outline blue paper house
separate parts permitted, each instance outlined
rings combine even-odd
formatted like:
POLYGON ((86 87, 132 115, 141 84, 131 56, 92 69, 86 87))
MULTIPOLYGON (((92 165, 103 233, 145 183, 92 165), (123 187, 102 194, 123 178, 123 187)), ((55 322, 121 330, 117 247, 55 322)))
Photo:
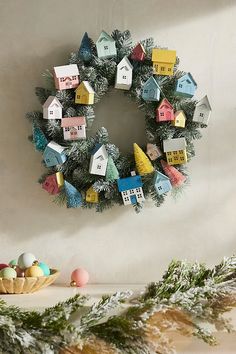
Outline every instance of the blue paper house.
POLYGON ((102 31, 96 43, 97 53, 99 58, 108 58, 113 57, 117 55, 117 52, 115 44, 115 40, 108 34, 104 31, 102 31))
POLYGON ((63 164, 66 160, 66 156, 64 152, 64 148, 60 145, 52 141, 46 146, 46 147, 43 154, 43 158, 47 167, 51 167, 59 164, 63 164))
POLYGON ((176 89, 176 95, 180 96, 189 97, 193 97, 197 88, 197 84, 190 73, 187 73, 180 78, 178 79, 176 89))
POLYGON ((66 195, 67 201, 67 207, 70 208, 74 208, 81 207, 83 203, 82 196, 80 192, 72 185, 69 182, 65 181, 64 182, 64 187, 66 195))
POLYGON ((142 98, 147 101, 159 101, 160 97, 160 93, 161 91, 159 86, 157 82, 153 76, 151 76, 144 84, 142 90, 142 98))
POLYGON ((86 31, 82 39, 81 44, 79 51, 79 55, 80 59, 84 60, 86 62, 90 61, 92 57, 92 48, 90 39, 87 32, 86 31))
POLYGON ((142 188, 143 184, 141 178, 141 176, 137 175, 137 177, 133 171, 131 176, 126 178, 121 178, 117 180, 118 188, 119 192, 121 192, 122 197, 124 204, 125 205, 136 204, 141 202, 145 200, 142 188))
POLYGON ((170 180, 167 176, 158 171, 156 171, 154 179, 154 186, 158 195, 161 195, 170 191, 172 187, 170 180))

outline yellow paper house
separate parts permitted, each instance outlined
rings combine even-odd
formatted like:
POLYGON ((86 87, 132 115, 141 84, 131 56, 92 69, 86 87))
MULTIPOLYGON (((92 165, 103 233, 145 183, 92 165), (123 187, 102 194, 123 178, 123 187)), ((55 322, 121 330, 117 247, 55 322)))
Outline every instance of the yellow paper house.
POLYGON ((155 74, 172 76, 173 74, 174 65, 176 61, 176 51, 174 50, 168 50, 156 48, 155 47, 152 51, 152 58, 154 73, 155 74))
POLYGON ((184 128, 185 126, 186 118, 185 114, 183 110, 181 110, 176 112, 175 111, 174 120, 171 122, 173 126, 184 128))
POLYGON ((88 81, 82 81, 75 91, 75 103, 80 104, 84 104, 89 105, 94 103, 94 93, 95 93, 88 81))
POLYGON ((92 186, 86 191, 86 202, 94 203, 98 203, 99 196, 98 192, 95 191, 92 186))
POLYGON ((174 138, 172 139, 167 139, 163 141, 163 147, 164 151, 166 154, 167 161, 169 165, 183 164, 187 162, 186 143, 186 142, 185 138, 174 138))

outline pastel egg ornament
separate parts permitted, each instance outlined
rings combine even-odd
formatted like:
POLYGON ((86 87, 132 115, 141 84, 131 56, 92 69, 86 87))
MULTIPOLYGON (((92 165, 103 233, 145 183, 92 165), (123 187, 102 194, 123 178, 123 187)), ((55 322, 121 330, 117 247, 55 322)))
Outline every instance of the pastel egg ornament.
POLYGON ((47 264, 43 262, 39 262, 38 265, 42 270, 44 274, 44 276, 49 276, 50 274, 50 269, 47 264))
POLYGON ((2 263, 0 263, 0 270, 4 269, 5 268, 10 267, 6 264, 2 263))
POLYGON ((5 267, 7 268, 3 268, 0 272, 0 277, 4 279, 10 279, 14 278, 13 279, 17 278, 17 274, 15 270, 14 269, 10 267, 5 267))
POLYGON ((71 274, 71 286, 83 287, 84 286, 88 283, 89 278, 89 274, 88 273, 85 269, 81 268, 76 268, 71 274))
POLYGON ((25 277, 39 277, 44 276, 44 273, 42 269, 38 266, 34 265, 35 266, 31 266, 25 270, 25 277))
POLYGON ((17 261, 18 260, 14 259, 9 262, 9 266, 17 266, 17 261))
POLYGON ((24 253, 20 255, 18 259, 18 265, 21 269, 25 270, 24 269, 31 267, 34 262, 36 261, 36 257, 31 253, 24 253))

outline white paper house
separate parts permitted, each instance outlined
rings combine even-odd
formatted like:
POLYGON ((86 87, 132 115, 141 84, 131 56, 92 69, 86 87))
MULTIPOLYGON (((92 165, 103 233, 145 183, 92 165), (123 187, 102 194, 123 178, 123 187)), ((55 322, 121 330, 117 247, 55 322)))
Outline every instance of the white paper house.
POLYGON ((129 90, 132 84, 132 75, 133 67, 130 62, 128 58, 125 56, 119 63, 117 66, 116 78, 115 87, 116 88, 118 89, 129 90))
POLYGON ((212 110, 207 96, 204 96, 196 105, 193 117, 193 121, 196 122, 198 122, 203 124, 208 125, 210 116, 212 110))
POLYGON ((97 144, 95 148, 92 152, 91 154, 89 170, 90 174, 105 176, 106 172, 107 165, 108 161, 108 155, 105 146, 101 144, 97 144))
POLYGON ((62 117, 62 106, 59 100, 54 96, 49 96, 43 105, 43 118, 46 119, 61 119, 62 117))
POLYGON ((85 117, 81 116, 83 117, 74 117, 62 118, 61 125, 61 126, 63 129, 64 139, 67 140, 72 140, 85 139, 86 137, 86 121, 85 117))

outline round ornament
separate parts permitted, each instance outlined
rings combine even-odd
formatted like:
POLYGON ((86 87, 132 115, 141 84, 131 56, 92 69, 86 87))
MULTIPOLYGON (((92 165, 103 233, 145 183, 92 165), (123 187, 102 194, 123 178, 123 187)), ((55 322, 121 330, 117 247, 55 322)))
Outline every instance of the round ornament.
POLYGON ((49 276, 50 274, 50 269, 47 264, 43 262, 39 262, 38 265, 42 270, 45 276, 49 276))
MULTIPOLYGON (((40 179, 43 189, 54 196, 54 200, 60 204, 65 203, 68 208, 95 208, 96 211, 101 212, 115 205, 133 205, 136 211, 140 211, 146 199, 151 198, 155 206, 161 206, 170 192, 175 196, 188 184, 188 178, 186 165, 195 155, 194 140, 202 138, 199 128, 207 127, 212 108, 206 95, 201 100, 193 98, 197 88, 197 84, 191 73, 178 70, 179 60, 175 50, 163 48, 155 44, 153 38, 142 40, 138 43, 133 43, 130 32, 114 30, 111 36, 103 30, 96 43, 85 33, 80 48, 71 55, 66 65, 55 67, 43 75, 47 80, 47 88, 36 88, 36 93, 42 105, 42 112, 29 112, 27 116, 34 126, 32 140, 37 151, 42 153, 45 167, 49 169, 40 179), (146 139, 146 146, 139 146, 130 138, 133 144, 133 150, 126 154, 121 154, 118 147, 113 144, 106 129, 102 126, 93 137, 89 132, 95 117, 96 104, 106 95, 111 88, 123 91, 127 98, 136 102, 138 109, 142 110, 146 126, 144 132, 146 139)), ((126 126, 120 126, 121 135, 126 126)))
POLYGON ((3 269, 0 272, 0 277, 6 279, 10 279, 15 278, 17 277, 17 273, 14 269, 10 267, 7 267, 3 269))
POLYGON ((14 259, 9 262, 9 266, 17 266, 17 261, 18 260, 14 259))
POLYGON ((25 277, 39 277, 44 276, 44 273, 42 269, 38 266, 31 266, 25 270, 25 277))
POLYGON ((16 272, 17 273, 17 277, 24 277, 25 275, 24 269, 23 271, 19 266, 12 266, 15 268, 13 268, 16 272))
POLYGON ((24 270, 25 269, 31 267, 33 263, 36 259, 36 258, 33 254, 29 253, 24 253, 20 255, 18 259, 18 264, 20 268, 24 270))
POLYGON ((88 283, 89 278, 89 274, 88 273, 85 269, 81 268, 78 268, 74 270, 71 275, 71 286, 83 287, 84 286, 88 283))
POLYGON ((5 268, 9 267, 9 265, 2 263, 0 265, 0 270, 4 269, 5 268))

